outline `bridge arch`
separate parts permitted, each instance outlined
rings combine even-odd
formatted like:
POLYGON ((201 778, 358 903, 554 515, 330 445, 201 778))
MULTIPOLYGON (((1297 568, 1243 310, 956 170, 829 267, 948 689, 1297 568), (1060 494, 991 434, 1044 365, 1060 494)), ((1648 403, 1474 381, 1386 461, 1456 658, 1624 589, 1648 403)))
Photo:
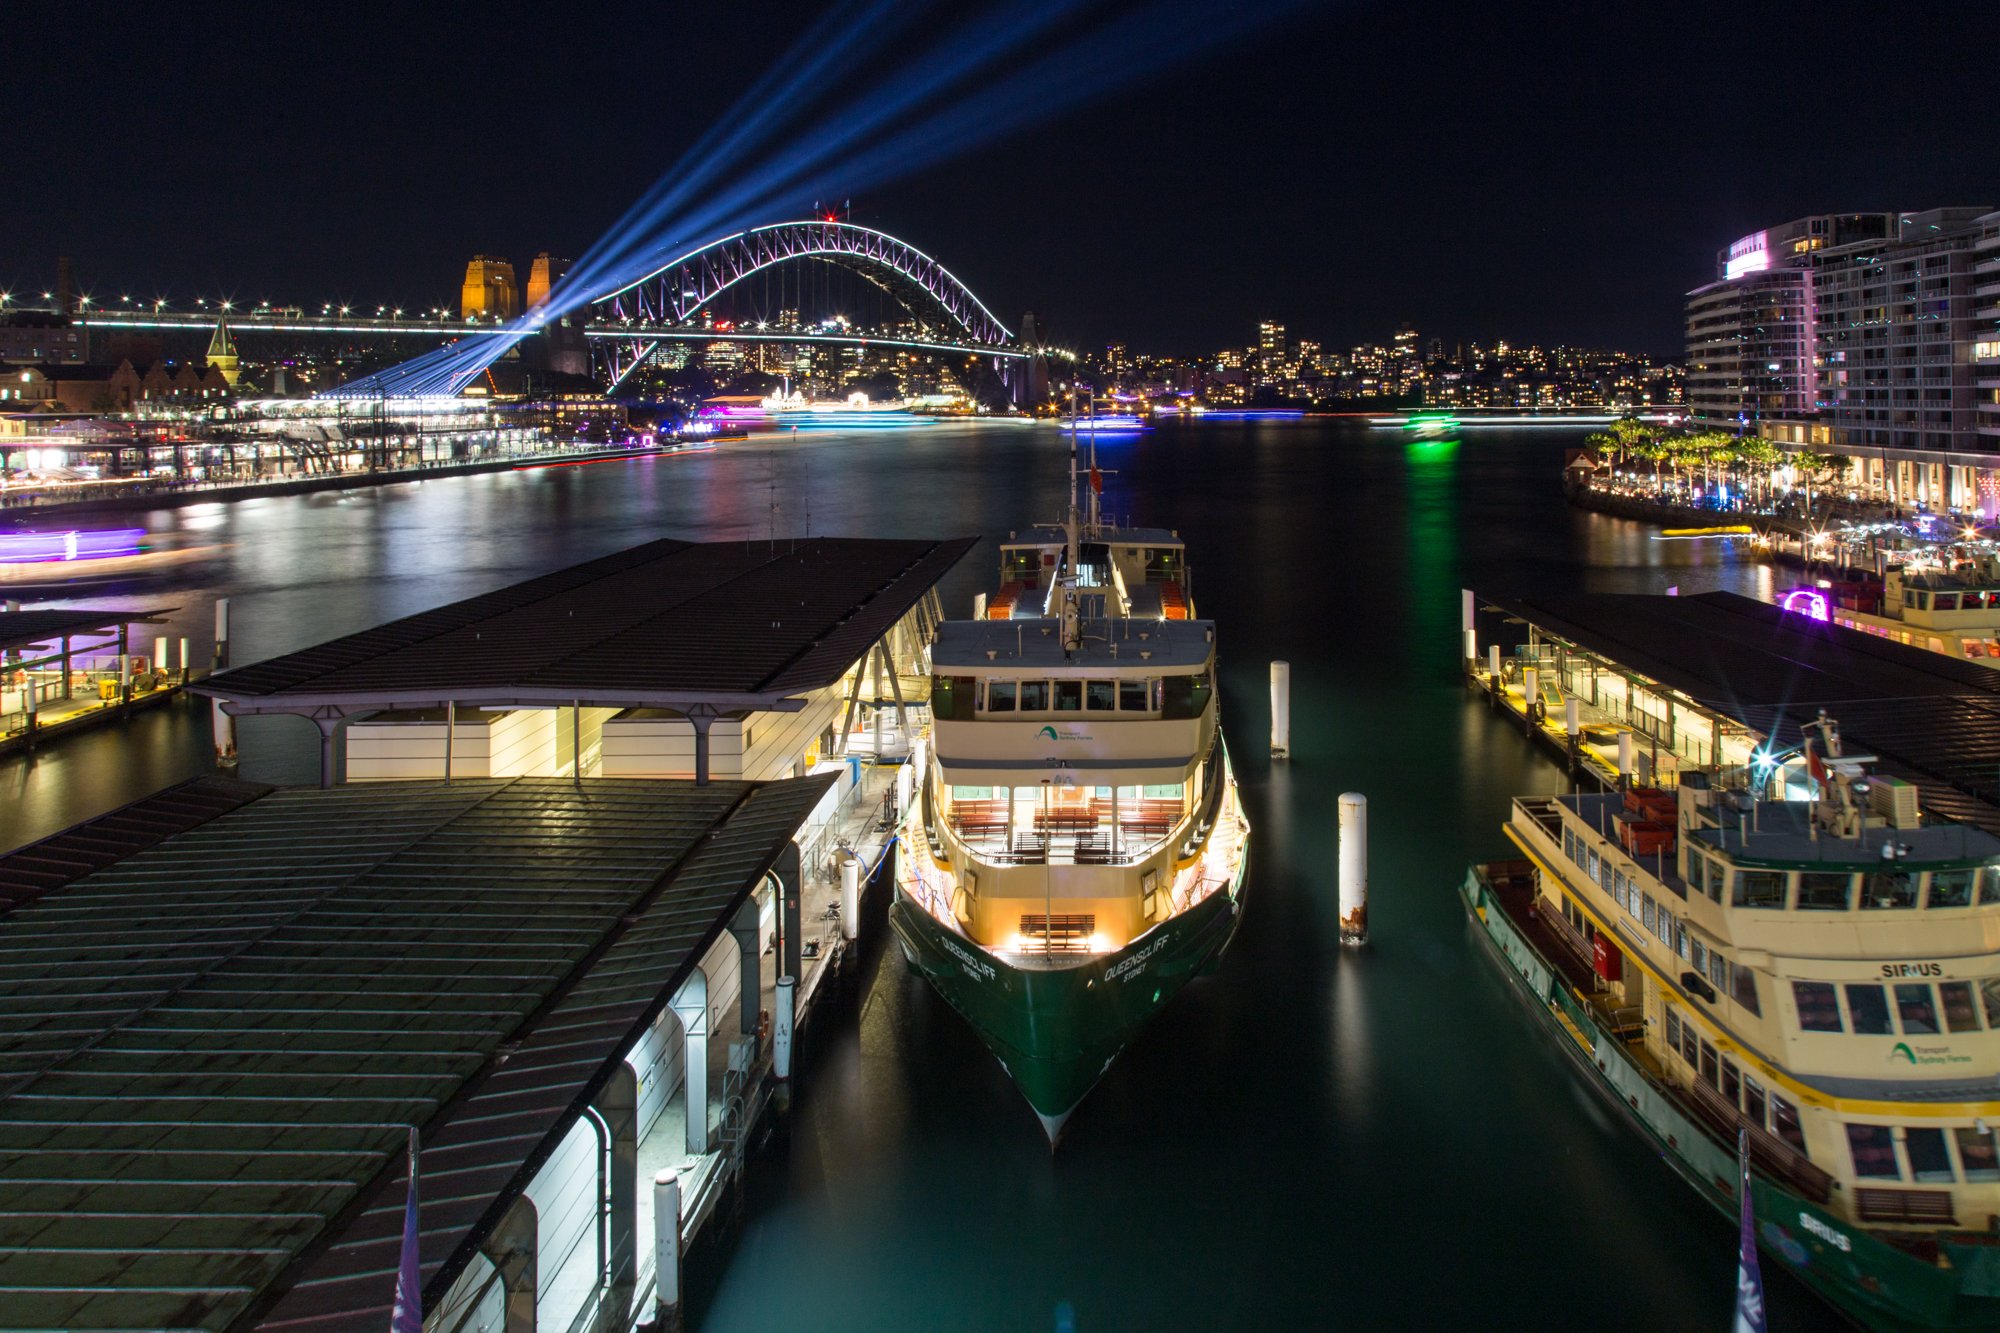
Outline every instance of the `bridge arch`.
POLYGON ((819 259, 848 266, 881 286, 914 314, 941 312, 973 343, 1000 347, 1012 341, 1012 332, 954 275, 932 256, 886 233, 840 221, 810 220, 766 225, 742 231, 693 249, 594 304, 601 317, 652 324, 684 324, 715 298, 738 283, 774 265, 801 259, 819 259))

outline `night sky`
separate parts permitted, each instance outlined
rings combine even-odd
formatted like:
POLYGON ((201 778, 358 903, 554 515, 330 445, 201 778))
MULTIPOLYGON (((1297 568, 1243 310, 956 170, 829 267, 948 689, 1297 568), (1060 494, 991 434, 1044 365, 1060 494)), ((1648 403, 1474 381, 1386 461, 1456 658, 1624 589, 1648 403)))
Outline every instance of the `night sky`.
MULTIPOLYGON (((1181 24, 1186 61, 1142 83, 855 198, 853 216, 935 253, 1009 322, 1036 308, 1057 341, 1187 353, 1253 341, 1261 316, 1336 346, 1385 337, 1403 320, 1445 340, 1586 341, 1678 355, 1682 292, 1709 278, 1715 250, 1739 234, 1810 212, 2000 203, 1991 3, 1884 5, 1367 3, 1332 3, 1218 49, 1200 23, 1181 24)), ((66 252, 91 294, 425 306, 452 299, 470 255, 579 254, 824 7, 752 3, 139 5, 14 0, 0 98, 10 162, 0 194, 0 286, 37 296, 66 252)))

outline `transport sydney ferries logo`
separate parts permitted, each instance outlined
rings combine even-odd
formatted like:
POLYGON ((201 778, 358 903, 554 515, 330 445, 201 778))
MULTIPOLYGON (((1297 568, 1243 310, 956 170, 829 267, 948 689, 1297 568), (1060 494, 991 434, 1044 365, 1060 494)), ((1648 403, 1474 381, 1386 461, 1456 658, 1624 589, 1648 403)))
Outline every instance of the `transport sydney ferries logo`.
POLYGON ((1037 737, 1054 741, 1066 741, 1089 740, 1088 733, 1081 728, 1073 727, 1057 727, 1053 725, 1043 725, 1037 733, 1037 737))
POLYGON ((1927 1066, 1971 1063, 1971 1056, 1954 1053, 1946 1046, 1914 1046, 1906 1042, 1899 1042, 1890 1048, 1888 1060, 1891 1064, 1902 1063, 1927 1066))

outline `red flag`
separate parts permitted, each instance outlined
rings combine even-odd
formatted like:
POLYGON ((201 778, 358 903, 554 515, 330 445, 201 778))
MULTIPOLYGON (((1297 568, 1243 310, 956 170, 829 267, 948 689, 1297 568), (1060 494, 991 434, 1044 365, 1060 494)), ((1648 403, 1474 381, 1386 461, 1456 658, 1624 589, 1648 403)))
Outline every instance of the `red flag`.
POLYGON ((1093 492, 1101 496, 1103 485, 1102 475, 1099 469, 1094 466, 1090 470, 1089 479, 1093 492))
POLYGON ((1805 749, 1809 774, 1821 793, 1825 794, 1828 788, 1828 776, 1827 771, 1814 746, 1809 743, 1805 749))

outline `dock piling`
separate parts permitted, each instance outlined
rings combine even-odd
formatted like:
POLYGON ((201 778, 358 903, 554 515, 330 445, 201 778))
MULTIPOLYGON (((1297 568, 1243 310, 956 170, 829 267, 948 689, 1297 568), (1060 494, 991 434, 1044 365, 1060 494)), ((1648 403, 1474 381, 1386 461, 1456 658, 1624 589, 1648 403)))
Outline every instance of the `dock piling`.
POLYGON ((1276 758, 1288 757, 1290 721, 1289 697, 1291 672, 1289 661, 1277 660, 1270 664, 1271 718, 1271 755, 1276 758))
POLYGON ((773 1076, 781 1081, 790 1079, 793 1051, 795 978, 787 974, 777 979, 772 1030, 773 1040, 773 1076))
POLYGON ((1361 945, 1367 942, 1368 851, 1367 846, 1367 798, 1360 793, 1348 792, 1338 798, 1339 913, 1341 942, 1346 945, 1361 945))
POLYGON ((1617 764, 1620 790, 1630 787, 1634 768, 1635 750, 1633 732, 1620 730, 1618 737, 1617 764))
POLYGON ((215 607, 215 629, 212 671, 220 671, 228 667, 229 611, 229 598, 223 597, 217 600, 215 607))
POLYGON ((842 934, 851 943, 858 938, 860 908, 859 904, 861 860, 850 851, 843 858, 840 869, 841 896, 840 901, 842 934))
POLYGON ((656 1259, 657 1333, 678 1333, 682 1330, 680 1192, 677 1170, 670 1168, 657 1173, 654 1184, 654 1218, 656 1259))
POLYGON ((212 731, 217 767, 233 767, 238 763, 235 720, 233 716, 226 712, 222 700, 211 700, 212 720, 212 731))

